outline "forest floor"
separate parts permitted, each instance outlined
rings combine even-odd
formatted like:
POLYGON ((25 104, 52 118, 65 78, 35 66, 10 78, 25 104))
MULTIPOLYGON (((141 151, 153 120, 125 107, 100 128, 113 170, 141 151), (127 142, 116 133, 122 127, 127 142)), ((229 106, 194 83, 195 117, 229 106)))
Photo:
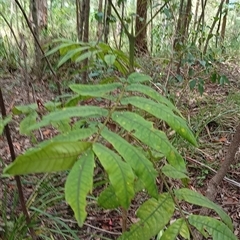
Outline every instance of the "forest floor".
MULTIPOLYGON (((197 136, 198 136, 199 148, 188 147, 186 143, 182 142, 175 143, 187 162, 190 179, 189 187, 204 195, 209 181, 214 174, 213 169, 217 170, 224 159, 240 118, 240 66, 230 62, 218 65, 218 72, 225 75, 231 83, 223 86, 207 81, 202 97, 197 90, 190 91, 188 87, 183 87, 185 83, 168 83, 171 96, 197 136)), ((89 206, 87 219, 82 229, 78 227, 71 210, 64 200, 63 192, 66 172, 55 174, 40 174, 21 177, 28 208, 35 221, 33 225, 41 239, 116 239, 121 233, 121 219, 120 208, 113 211, 99 209, 93 200, 89 206)), ((0 207, 2 211, 0 215, 0 239, 6 240, 6 230, 13 237, 7 239, 28 239, 25 230, 24 220, 19 220, 20 210, 14 178, 0 178, 0 207), (14 237, 19 231, 22 231, 22 236, 14 237)), ((7 113, 11 113, 13 106, 27 104, 27 91, 21 73, 17 71, 12 73, 0 72, 0 86, 3 92, 7 113)), ((216 201, 228 214, 232 219, 235 228, 234 233, 240 240, 240 186, 224 180, 220 185, 216 201)), ((17 156, 34 145, 31 138, 19 134, 19 124, 22 118, 21 116, 14 116, 10 126, 11 134, 17 156)), ((37 98, 43 103, 53 99, 55 95, 47 82, 38 83, 34 81, 34 92, 30 91, 30 99, 37 98)), ((5 136, 0 136, 0 175, 5 166, 11 162, 9 150, 5 136)), ((237 153, 235 162, 228 172, 227 177, 240 185, 240 153, 237 153)), ((148 196, 142 194, 136 196, 129 211, 129 223, 137 221, 135 212, 140 202, 143 202, 148 196)), ((44 130, 37 138, 38 142, 50 138, 55 134, 52 128, 44 130)), ((187 205, 184 211, 198 213, 199 209, 195 209, 187 205)))

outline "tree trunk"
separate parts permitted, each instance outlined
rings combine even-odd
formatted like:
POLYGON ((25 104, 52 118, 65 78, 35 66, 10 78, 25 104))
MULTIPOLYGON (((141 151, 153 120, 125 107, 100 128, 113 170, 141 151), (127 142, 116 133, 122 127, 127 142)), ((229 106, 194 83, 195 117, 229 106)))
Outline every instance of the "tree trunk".
POLYGON ((102 41, 103 25, 103 13, 102 15, 103 11, 103 0, 99 0, 98 9, 98 14, 101 14, 101 17, 98 17, 97 30, 97 37, 98 41, 102 41))
POLYGON ((200 2, 200 0, 197 0, 196 5, 194 16, 194 21, 193 30, 196 31, 197 24, 198 20, 197 22, 198 17, 198 13, 200 2))
MULTIPOLYGON (((120 27, 117 27, 117 31, 119 34, 119 41, 118 48, 121 49, 122 45, 122 37, 124 29, 123 24, 123 22, 120 22, 120 26, 118 25, 120 27)), ((124 12, 125 6, 124 1, 122 1, 122 7, 121 18, 124 19, 124 18, 125 10, 124 12)))
POLYGON ((40 79, 41 77, 41 63, 42 55, 41 50, 40 50, 38 45, 37 42, 40 42, 40 36, 39 32, 40 32, 39 28, 38 11, 38 5, 37 0, 32 0, 30 3, 32 17, 33 23, 33 31, 37 40, 38 41, 36 41, 34 41, 35 55, 35 62, 34 71, 38 78, 40 79))
POLYGON ((39 0, 37 1, 38 5, 38 21, 39 29, 41 30, 45 29, 46 31, 48 26, 48 21, 47 0, 39 0))
POLYGON ((79 41, 83 41, 83 36, 85 20, 85 1, 87 0, 81 0, 81 1, 79 0, 79 17, 78 15, 79 20, 78 33, 79 41))
POLYGON ((187 0, 187 3, 185 4, 184 0, 181 0, 179 11, 178 22, 177 21, 176 37, 174 43, 174 50, 177 51, 181 50, 181 46, 183 46, 188 38, 188 32, 191 16, 191 10, 192 4, 191 0, 187 0))
POLYGON ((194 29, 196 33, 195 32, 195 36, 192 42, 193 42, 195 45, 198 37, 198 33, 201 33, 202 34, 199 40, 199 47, 200 49, 204 41, 205 40, 203 35, 204 33, 203 29, 205 24, 205 12, 207 1, 208 0, 201 0, 201 10, 202 10, 199 18, 196 24, 196 27, 194 29))
POLYGON ((183 53, 182 49, 185 45, 188 39, 188 31, 190 23, 191 15, 192 0, 187 0, 187 2, 186 4, 184 0, 181 0, 179 11, 178 21, 177 23, 176 36, 174 42, 173 47, 176 52, 179 52, 178 58, 177 73, 180 74, 180 69, 184 52, 183 53))
POLYGON ((211 39, 213 30, 216 24, 219 20, 218 19, 219 14, 220 16, 220 12, 222 9, 223 4, 225 0, 221 0, 221 1, 218 8, 216 15, 214 18, 214 20, 211 27, 210 28, 206 41, 204 47, 203 51, 203 55, 205 55, 207 51, 208 46, 210 39, 211 39))
MULTIPOLYGON (((83 38, 83 42, 88 42, 89 40, 89 21, 90 5, 90 1, 88 0, 82 0, 86 3, 84 3, 84 8, 82 9, 84 13, 84 27, 83 38)), ((86 58, 83 62, 83 66, 84 70, 82 74, 82 79, 83 83, 87 83, 88 79, 88 58, 86 58)))
POLYGON ((84 31, 81 29, 80 31, 81 19, 80 21, 81 9, 81 4, 80 0, 76 0, 76 17, 77 29, 77 33, 78 41, 81 41, 82 39, 82 35, 80 34, 84 31))
POLYGON ((147 7, 148 1, 146 0, 137 0, 136 22, 135 27, 135 33, 136 37, 135 42, 135 52, 137 56, 139 56, 149 54, 148 50, 147 41, 147 30, 146 26, 147 20, 147 7))
POLYGON ((111 5, 109 0, 105 0, 105 15, 104 13, 105 17, 104 32, 104 42, 107 43, 108 43, 108 39, 110 30, 109 24, 110 26, 111 12, 111 5))
POLYGON ((176 32, 176 36, 174 40, 173 47, 175 51, 179 51, 179 46, 181 46, 180 44, 181 34, 182 28, 183 14, 184 4, 184 0, 181 0, 179 8, 178 18, 176 32))
POLYGON ((227 7, 225 11, 225 14, 224 14, 222 23, 220 37, 221 37, 220 41, 221 41, 222 52, 224 53, 225 50, 224 47, 225 34, 226 30, 227 19, 228 9, 229 0, 226 0, 226 3, 227 7))

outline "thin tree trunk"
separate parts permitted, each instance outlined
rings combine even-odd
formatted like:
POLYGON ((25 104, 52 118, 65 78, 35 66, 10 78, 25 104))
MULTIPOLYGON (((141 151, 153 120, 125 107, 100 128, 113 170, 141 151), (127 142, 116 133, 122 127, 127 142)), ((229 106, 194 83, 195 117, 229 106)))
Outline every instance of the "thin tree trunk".
MULTIPOLYGON (((204 22, 205 16, 205 12, 207 1, 208 0, 201 0, 201 10, 202 10, 199 18, 197 22, 197 24, 195 30, 196 33, 194 38, 193 43, 196 44, 197 38, 198 37, 198 33, 202 33, 203 34, 203 30, 205 24, 204 22), (201 30, 200 28, 201 25, 201 30)), ((204 38, 203 40, 203 35, 202 35, 201 34, 201 39, 199 41, 199 48, 201 48, 202 43, 203 45, 204 38)))
MULTIPOLYGON (((88 42, 89 40, 89 20, 90 6, 90 2, 89 0, 85 0, 85 2, 84 7, 85 5, 84 11, 85 15, 84 13, 84 27, 83 40, 84 42, 88 42)), ((88 58, 86 58, 83 63, 83 68, 85 69, 82 75, 82 79, 83 83, 87 83, 88 79, 88 58)))
POLYGON ((77 27, 77 31, 78 41, 81 41, 82 40, 81 33, 83 31, 80 31, 80 20, 81 8, 81 4, 80 0, 76 0, 76 17, 77 27))
POLYGON ((196 31, 197 21, 198 11, 200 3, 200 0, 197 0, 196 5, 194 17, 194 21, 193 30, 196 31))
POLYGON ((79 33, 80 41, 83 41, 84 23, 85 19, 85 0, 81 0, 80 5, 80 16, 79 29, 79 33))
MULTIPOLYGON (((222 50, 223 54, 225 50, 224 47, 225 34, 226 30, 227 20, 228 8, 227 6, 224 16, 223 15, 223 19, 221 29, 220 37, 222 38, 220 38, 222 50)), ((229 2, 229 0, 226 0, 226 4, 228 7, 229 2)))
MULTIPOLYGON (((38 15, 37 0, 32 0, 31 3, 31 10, 34 27, 33 28, 34 33, 38 42, 40 42, 39 27, 38 15)), ((34 39, 35 55, 35 72, 39 79, 41 75, 40 70, 41 72, 41 61, 42 55, 40 50, 36 41, 34 39)))
MULTIPOLYGON (((98 41, 102 41, 103 31, 103 18, 102 16, 99 20, 98 18, 97 29, 97 37, 98 41)), ((102 13, 103 11, 103 0, 99 0, 98 9, 98 13, 102 13)))
POLYGON ((148 50, 147 41, 147 29, 146 25, 147 21, 147 8, 148 0, 137 0, 136 20, 135 27, 135 36, 136 34, 135 45, 136 49, 135 50, 136 55, 140 56, 141 55, 149 54, 148 50))
POLYGON ((176 36, 173 44, 173 48, 175 51, 179 51, 180 41, 182 33, 182 26, 184 6, 184 0, 181 0, 179 8, 178 18, 176 32, 176 36))
MULTIPOLYGON (((119 33, 120 31, 119 38, 119 44, 118 48, 121 49, 122 43, 122 37, 124 29, 123 24, 121 21, 120 25, 120 29, 119 33)), ((121 16, 123 20, 124 18, 124 13, 125 5, 123 0, 122 2, 122 9, 121 16)))
POLYGON ((111 11, 111 5, 109 0, 106 0, 105 7, 106 5, 105 14, 106 12, 105 17, 105 21, 104 36, 104 42, 107 43, 108 43, 108 39, 110 30, 109 25, 110 25, 111 11))
POLYGON ((215 17, 211 27, 208 34, 204 47, 203 51, 203 55, 205 55, 208 47, 209 42, 211 38, 213 30, 218 20, 218 17, 222 8, 223 4, 225 0, 221 0, 221 2, 219 6, 215 17))

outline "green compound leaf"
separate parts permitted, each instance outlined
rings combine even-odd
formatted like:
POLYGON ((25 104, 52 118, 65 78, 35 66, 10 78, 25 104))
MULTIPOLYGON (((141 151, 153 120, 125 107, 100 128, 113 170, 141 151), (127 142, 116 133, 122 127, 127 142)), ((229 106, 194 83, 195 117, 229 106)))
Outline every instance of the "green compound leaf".
POLYGON ((153 127, 153 123, 145 120, 145 119, 137 114, 130 112, 122 112, 120 113, 116 112, 112 114, 112 119, 124 128, 141 141, 148 146, 159 152, 163 153, 166 157, 169 163, 180 172, 185 173, 187 172, 185 163, 182 157, 172 145, 169 141, 164 132, 158 130, 153 127))
POLYGON ((102 192, 101 193, 98 198, 98 204, 102 207, 106 209, 114 209, 120 206, 120 204, 117 197, 114 189, 112 185, 110 185, 102 192))
POLYGON ((32 104, 26 105, 15 106, 12 111, 13 113, 13 114, 17 115, 24 114, 28 114, 32 112, 37 110, 38 108, 38 107, 36 103, 32 104))
POLYGON ((113 65, 116 59, 116 56, 112 54, 108 54, 104 56, 104 60, 107 65, 108 67, 109 65, 109 67, 113 65))
POLYGON ((94 155, 92 151, 93 150, 87 150, 87 151, 83 153, 80 159, 75 163, 68 176, 66 181, 65 188, 65 196, 66 200, 73 210, 74 212, 75 218, 77 219, 79 226, 82 226, 86 218, 87 214, 85 209, 87 204, 86 199, 87 195, 91 190, 92 192, 93 185, 93 181, 94 159, 94 155))
POLYGON ((161 240, 175 240, 179 234, 185 239, 191 240, 190 239, 190 234, 186 223, 184 219, 177 219, 176 221, 171 224, 163 234, 160 239, 161 240))
POLYGON ((111 143, 118 152, 124 159, 132 168, 134 171, 136 175, 142 182, 149 193, 152 197, 157 197, 158 193, 157 187, 155 181, 157 174, 156 170, 154 169, 153 165, 140 151, 125 140, 117 134, 114 133, 104 128, 101 134, 109 143, 111 143))
POLYGON ((44 148, 30 150, 23 155, 18 156, 14 162, 4 169, 4 174, 15 175, 19 175, 33 173, 53 172, 65 170, 70 169, 73 165, 81 153, 85 152, 91 145, 90 143, 86 142, 54 142, 42 147, 44 148))
POLYGON ((72 117, 97 117, 106 116, 108 115, 108 111, 105 109, 99 107, 93 106, 79 106, 75 107, 63 108, 62 110, 58 110, 54 112, 52 112, 47 115, 43 117, 41 121, 37 123, 30 126, 29 125, 28 131, 34 130, 44 126, 51 125, 51 123, 56 122, 60 122, 58 121, 69 119, 72 117))
POLYGON ((94 85, 78 84, 74 84, 70 85, 70 88, 75 92, 81 95, 82 96, 102 97, 103 97, 110 93, 110 92, 122 87, 122 84, 120 83, 112 83, 110 84, 102 84, 94 85))
POLYGON ((24 134, 28 135, 32 132, 29 130, 29 126, 31 126, 36 123, 37 118, 38 116, 37 112, 33 111, 30 113, 21 121, 20 126, 20 134, 24 134))
POLYGON ((135 72, 132 73, 128 76, 127 81, 130 83, 139 83, 149 81, 153 79, 149 76, 141 73, 135 72))
POLYGON ((125 232, 119 239, 124 240, 122 239, 144 240, 151 239, 151 237, 155 236, 158 232, 164 228, 165 226, 170 220, 172 216, 175 209, 175 205, 170 195, 166 193, 164 193, 159 196, 158 200, 154 199, 153 198, 148 200, 141 206, 139 208, 137 212, 137 216, 141 220, 135 224, 132 225, 129 232, 125 232))
POLYGON ((164 174, 168 177, 176 179, 186 179, 189 177, 183 173, 172 166, 168 164, 165 165, 161 168, 163 169, 161 169, 164 174))
POLYGON ((126 105, 127 104, 131 104, 134 106, 146 111, 147 112, 158 118, 163 120, 173 129, 177 132, 184 138, 194 145, 194 146, 198 146, 196 140, 191 131, 188 127, 185 121, 181 118, 173 113, 171 109, 167 106, 165 104, 157 103, 149 99, 143 98, 144 97, 132 96, 134 97, 130 97, 123 99, 122 99, 121 103, 126 105))
POLYGON ((4 128, 12 119, 12 117, 10 116, 6 116, 3 120, 0 116, 0 135, 2 135, 4 128))
POLYGON ((93 146, 93 150, 106 171, 108 173, 109 179, 115 191, 117 198, 118 196, 118 198, 120 205, 126 209, 128 208, 132 199, 134 195, 134 174, 131 168, 127 163, 123 162, 121 158, 115 153, 102 145, 97 143, 96 142, 93 146))
POLYGON ((83 53, 78 57, 75 59, 75 62, 80 62, 88 58, 90 58, 94 56, 98 53, 102 51, 100 50, 94 50, 87 52, 83 53))
POLYGON ((42 142, 38 145, 38 147, 42 147, 48 145, 49 143, 56 142, 73 142, 87 139, 99 130, 95 127, 91 127, 89 128, 85 128, 73 130, 69 132, 58 135, 49 140, 42 142))
POLYGON ((207 238, 209 235, 213 237, 211 238, 214 240, 237 240, 237 238, 229 228, 223 223, 211 217, 206 216, 194 215, 190 215, 188 219, 190 224, 197 228, 202 234, 203 236, 207 238))
POLYGON ((151 87, 140 84, 132 84, 126 87, 127 92, 128 91, 134 91, 142 93, 150 97, 160 103, 162 103, 169 107, 172 110, 177 113, 181 116, 181 114, 179 110, 173 105, 171 101, 170 101, 155 90, 152 88, 151 87))
POLYGON ((202 195, 198 193, 186 188, 181 188, 183 189, 176 190, 175 193, 176 197, 180 200, 184 200, 192 204, 198 205, 204 207, 209 208, 216 211, 222 219, 224 222, 229 228, 229 229, 233 230, 233 227, 231 219, 223 210, 222 208, 202 195))

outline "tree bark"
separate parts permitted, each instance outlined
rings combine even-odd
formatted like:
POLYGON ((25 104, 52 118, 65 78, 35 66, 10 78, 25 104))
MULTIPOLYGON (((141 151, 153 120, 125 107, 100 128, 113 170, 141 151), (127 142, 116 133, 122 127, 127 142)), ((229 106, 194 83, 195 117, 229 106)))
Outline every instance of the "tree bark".
MULTIPOLYGON (((89 40, 89 21, 90 5, 90 1, 88 0, 84 0, 85 4, 84 2, 84 29, 83 38, 83 42, 88 42, 89 40)), ((82 79, 83 83, 87 83, 88 79, 88 58, 86 58, 83 62, 83 66, 84 70, 82 74, 82 79)))
POLYGON ((108 39, 110 30, 109 24, 110 26, 111 10, 111 5, 109 0, 106 0, 105 5, 105 15, 104 13, 105 17, 104 32, 104 42, 107 43, 108 43, 108 39))
POLYGON ((137 7, 136 14, 135 33, 136 37, 135 42, 135 54, 138 56, 144 55, 148 55, 149 54, 148 50, 147 41, 147 29, 146 25, 147 21, 147 10, 148 0, 137 0, 137 7))
MULTIPOLYGON (((222 24, 221 31, 220 37, 221 35, 221 45, 223 46, 224 41, 225 37, 227 22, 228 7, 225 11, 225 15, 224 13, 222 24)), ((230 4, 229 3, 229 0, 226 0, 226 5, 230 4)))
MULTIPOLYGON (((102 16, 99 20, 98 18, 97 29, 97 37, 98 41, 102 41, 103 25, 103 18, 102 16)), ((103 0, 99 0, 98 9, 98 14, 103 12, 103 0)))

